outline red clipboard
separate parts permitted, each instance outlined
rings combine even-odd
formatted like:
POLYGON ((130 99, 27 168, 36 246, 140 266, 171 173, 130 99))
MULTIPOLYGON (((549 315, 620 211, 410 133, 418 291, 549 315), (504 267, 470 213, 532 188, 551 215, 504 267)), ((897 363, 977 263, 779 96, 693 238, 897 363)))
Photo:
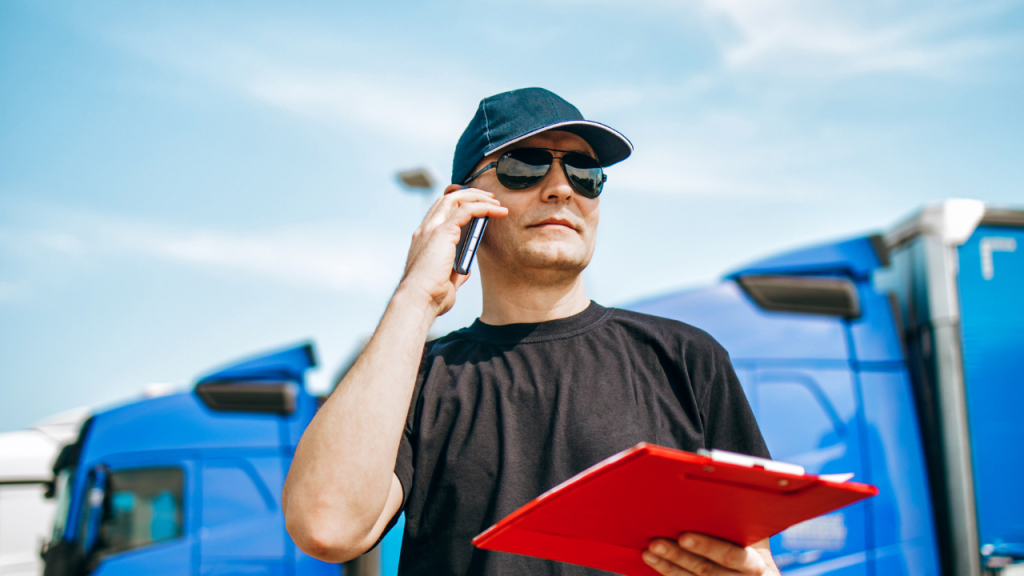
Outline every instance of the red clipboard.
POLYGON ((781 532, 791 526, 878 494, 876 486, 805 474, 799 466, 719 451, 692 453, 643 443, 602 461, 523 506, 474 538, 472 544, 482 549, 514 553, 592 567, 629 576, 652 576, 658 573, 642 561, 641 553, 656 536, 674 539, 684 532, 701 533, 746 546, 781 532))

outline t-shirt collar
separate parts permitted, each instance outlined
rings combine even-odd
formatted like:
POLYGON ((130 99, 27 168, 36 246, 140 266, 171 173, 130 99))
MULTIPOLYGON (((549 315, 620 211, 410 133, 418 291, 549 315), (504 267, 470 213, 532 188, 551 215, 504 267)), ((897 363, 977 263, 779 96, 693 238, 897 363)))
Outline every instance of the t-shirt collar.
POLYGON ((554 320, 536 323, 519 323, 496 326, 481 322, 478 317, 471 326, 459 331, 475 340, 497 343, 507 343, 534 342, 569 337, 586 331, 603 322, 612 311, 592 301, 584 311, 571 316, 554 320))

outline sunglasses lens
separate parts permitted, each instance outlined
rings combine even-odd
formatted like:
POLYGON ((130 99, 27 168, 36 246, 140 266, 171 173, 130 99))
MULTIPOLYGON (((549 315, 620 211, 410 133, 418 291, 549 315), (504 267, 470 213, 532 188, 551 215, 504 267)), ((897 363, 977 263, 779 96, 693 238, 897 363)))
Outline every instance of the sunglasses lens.
MULTIPOLYGON (((519 148, 511 151, 502 156, 497 163, 496 172, 499 182, 508 189, 519 190, 530 188, 544 179, 550 169, 554 157, 548 150, 532 148, 519 148)), ((597 160, 585 154, 572 152, 564 155, 561 159, 568 181, 577 192, 588 198, 596 198, 602 191, 605 178, 602 168, 597 160)))
POLYGON ((499 159, 496 171, 499 182, 507 188, 514 190, 520 190, 528 188, 540 182, 545 176, 550 168, 553 157, 550 152, 537 149, 523 148, 513 150, 503 156, 499 159))
POLYGON ((562 158, 567 178, 574 189, 584 196, 590 198, 595 198, 600 195, 605 179, 603 171, 597 160, 584 154, 574 153, 568 153, 562 158))

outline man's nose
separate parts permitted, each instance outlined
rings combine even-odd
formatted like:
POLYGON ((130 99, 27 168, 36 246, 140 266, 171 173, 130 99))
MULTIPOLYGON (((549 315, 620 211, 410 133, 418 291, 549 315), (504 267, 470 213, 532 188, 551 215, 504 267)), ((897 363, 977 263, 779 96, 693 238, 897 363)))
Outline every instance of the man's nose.
POLYGON ((561 158, 554 158, 548 173, 543 183, 542 196, 543 200, 549 202, 564 202, 569 200, 574 192, 566 177, 565 172, 561 164, 561 158))

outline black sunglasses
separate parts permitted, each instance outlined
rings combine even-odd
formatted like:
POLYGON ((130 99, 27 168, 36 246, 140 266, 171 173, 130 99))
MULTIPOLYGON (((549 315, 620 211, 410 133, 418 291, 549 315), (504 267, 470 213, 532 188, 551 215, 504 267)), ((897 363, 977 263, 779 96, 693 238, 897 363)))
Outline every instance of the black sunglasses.
POLYGON ((467 184, 489 169, 495 168, 498 181, 503 186, 512 190, 524 190, 541 182, 547 175, 555 158, 551 152, 565 152, 560 158, 564 174, 574 190, 588 198, 598 198, 608 177, 596 159, 583 153, 542 148, 518 148, 505 153, 495 162, 490 163, 464 181, 463 185, 467 184))

